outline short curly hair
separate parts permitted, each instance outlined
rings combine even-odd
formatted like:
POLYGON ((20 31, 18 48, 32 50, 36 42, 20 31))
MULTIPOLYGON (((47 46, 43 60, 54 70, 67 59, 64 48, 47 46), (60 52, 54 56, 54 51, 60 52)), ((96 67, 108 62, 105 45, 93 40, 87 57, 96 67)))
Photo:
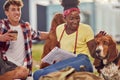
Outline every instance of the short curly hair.
POLYGON ((79 0, 61 0, 61 4, 64 8, 64 10, 66 10, 72 8, 78 8, 78 6, 80 2, 79 0))
POLYGON ((16 5, 20 7, 23 7, 23 3, 22 0, 6 0, 6 1, 3 6, 3 9, 6 11, 8 11, 10 5, 16 5))

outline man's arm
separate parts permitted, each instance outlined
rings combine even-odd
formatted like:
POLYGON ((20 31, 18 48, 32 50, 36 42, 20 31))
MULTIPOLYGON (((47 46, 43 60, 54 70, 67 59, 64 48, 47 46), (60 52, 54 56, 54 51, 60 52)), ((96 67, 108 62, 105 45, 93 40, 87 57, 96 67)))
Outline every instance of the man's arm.
POLYGON ((39 38, 42 40, 46 40, 48 37, 49 33, 47 32, 41 31, 40 34, 39 38))
POLYGON ((0 80, 9 80, 20 79, 24 79, 28 76, 29 70, 27 68, 23 67, 17 67, 15 70, 9 71, 2 75, 0 75, 0 80))

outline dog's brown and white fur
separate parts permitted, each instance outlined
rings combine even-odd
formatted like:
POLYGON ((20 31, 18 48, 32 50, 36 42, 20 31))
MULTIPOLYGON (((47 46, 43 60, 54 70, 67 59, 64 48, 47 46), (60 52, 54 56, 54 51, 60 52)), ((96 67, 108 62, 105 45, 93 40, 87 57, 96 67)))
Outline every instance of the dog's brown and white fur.
MULTIPOLYGON (((48 38, 46 41, 43 49, 44 49, 42 54, 41 58, 45 57, 55 46, 59 46, 59 44, 57 40, 56 33, 56 27, 61 24, 64 23, 65 23, 65 18, 64 20, 63 14, 59 13, 58 13, 56 14, 55 14, 53 18, 51 23, 51 27, 48 38)), ((43 68, 49 65, 49 64, 42 62, 40 64, 40 68, 43 68)))
MULTIPOLYGON (((120 71, 118 70, 120 66, 120 55, 116 46, 116 44, 115 40, 113 40, 111 36, 107 34, 99 33, 100 34, 96 35, 94 40, 91 40, 93 41, 89 43, 89 46, 88 45, 91 55, 91 56, 95 58, 94 63, 95 67, 98 71, 99 73, 105 76, 108 74, 112 75, 116 75, 115 73, 120 73, 120 71), (91 45, 93 46, 90 47, 90 45, 91 45)), ((112 78, 113 76, 111 77, 109 76, 108 75, 106 80, 108 79, 109 80, 108 77, 112 79, 112 78)), ((120 79, 120 78, 120 77, 117 76, 119 79, 116 79, 116 80, 119 80, 120 79)), ((114 80, 115 80, 115 79, 113 79, 114 80)))

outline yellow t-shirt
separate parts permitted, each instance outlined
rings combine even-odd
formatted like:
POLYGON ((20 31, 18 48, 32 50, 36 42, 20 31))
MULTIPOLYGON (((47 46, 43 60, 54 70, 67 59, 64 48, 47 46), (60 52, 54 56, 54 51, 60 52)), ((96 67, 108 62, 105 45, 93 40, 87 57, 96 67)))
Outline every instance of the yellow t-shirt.
MULTIPOLYGON (((78 54, 82 53, 88 55, 89 55, 89 51, 86 43, 90 40, 94 38, 94 34, 90 26, 85 24, 80 23, 78 30, 77 46, 76 50, 76 54, 78 54)), ((74 52, 75 43, 76 33, 76 32, 73 33, 68 35, 68 33, 67 35, 65 30, 64 32, 60 42, 60 48, 70 52, 74 52)), ((61 35, 64 29, 64 24, 62 24, 58 26, 56 30, 57 38, 59 42, 59 40, 61 35)))

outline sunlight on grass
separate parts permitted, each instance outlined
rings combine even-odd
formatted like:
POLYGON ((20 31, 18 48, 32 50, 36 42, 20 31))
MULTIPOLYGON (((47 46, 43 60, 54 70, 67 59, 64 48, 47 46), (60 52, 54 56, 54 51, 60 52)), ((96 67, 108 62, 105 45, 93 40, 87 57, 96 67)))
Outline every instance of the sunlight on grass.
POLYGON ((42 53, 43 51, 43 44, 33 44, 32 49, 33 53, 32 54, 33 58, 35 61, 39 61, 42 53))
POLYGON ((43 44, 33 44, 32 48, 32 52, 33 62, 33 70, 32 68, 33 72, 39 69, 39 65, 40 63, 41 57, 43 50, 43 44))

